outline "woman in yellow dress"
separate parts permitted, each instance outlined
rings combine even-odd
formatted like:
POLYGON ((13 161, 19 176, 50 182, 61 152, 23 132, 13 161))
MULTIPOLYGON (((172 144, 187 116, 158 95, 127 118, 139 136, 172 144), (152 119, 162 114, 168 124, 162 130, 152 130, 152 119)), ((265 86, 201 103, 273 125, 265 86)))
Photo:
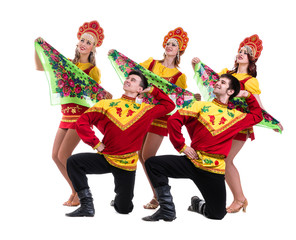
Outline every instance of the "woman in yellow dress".
MULTIPOLYGON (((72 192, 69 199, 63 204, 66 206, 77 206, 80 204, 79 199, 68 176, 66 166, 67 160, 72 154, 72 153, 80 141, 80 139, 75 129, 75 123, 82 113, 89 108, 78 104, 70 103, 61 105, 61 111, 63 115, 58 129, 55 138, 52 151, 52 157, 58 168, 70 186, 72 192)), ((101 75, 100 71, 96 66, 95 52, 97 47, 101 46, 104 38, 103 30, 97 21, 91 21, 83 24, 79 29, 77 36, 79 41, 75 51, 75 58, 71 61, 99 84, 101 83, 101 75)), ((35 50, 35 61, 37 70, 44 71, 43 67, 39 58, 35 50)), ((38 38, 34 41, 43 42, 43 38, 38 38)), ((111 94, 107 92, 106 98, 112 98, 111 94)))
MULTIPOLYGON (((236 77, 240 81, 242 90, 246 90, 253 94, 257 100, 261 108, 264 110, 260 97, 261 92, 259 87, 259 83, 256 78, 257 74, 256 63, 260 55, 263 48, 262 42, 256 34, 246 38, 241 43, 239 47, 235 62, 234 68, 230 71, 226 68, 222 70, 219 74, 229 73, 236 77)), ((239 132, 233 140, 230 152, 225 160, 226 164, 225 173, 225 178, 227 183, 233 194, 234 199, 231 205, 227 209, 227 213, 234 213, 239 212, 242 208, 245 213, 248 202, 243 192, 241 184, 240 177, 239 173, 233 162, 234 159, 244 145, 248 138, 254 140, 255 138, 253 128, 249 128, 239 132)), ((193 58, 192 62, 193 68, 200 60, 197 58, 193 58)), ((282 126, 279 122, 278 126, 283 130, 282 126)))
MULTIPOLYGON (((187 46, 189 39, 186 32, 182 28, 178 27, 167 34, 164 38, 163 46, 165 50, 164 54, 164 58, 161 60, 155 60, 151 58, 140 64, 142 66, 163 78, 172 83, 184 89, 188 88, 187 87, 186 80, 186 75, 179 71, 180 57, 184 52, 187 46)), ((149 181, 151 187, 153 191, 154 196, 152 200, 143 207, 146 209, 154 209, 158 207, 158 203, 155 192, 151 184, 144 165, 145 161, 150 157, 155 156, 163 140, 164 136, 168 136, 167 123, 168 115, 158 119, 155 119, 151 125, 147 134, 144 139, 142 147, 139 153, 139 158, 145 171, 147 177, 149 181)))

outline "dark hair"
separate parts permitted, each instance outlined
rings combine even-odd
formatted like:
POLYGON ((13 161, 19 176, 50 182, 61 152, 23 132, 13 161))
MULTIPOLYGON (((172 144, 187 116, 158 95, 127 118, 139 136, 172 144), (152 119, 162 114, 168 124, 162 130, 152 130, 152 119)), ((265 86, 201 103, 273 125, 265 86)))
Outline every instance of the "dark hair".
POLYGON ((140 85, 143 89, 143 90, 147 88, 148 86, 148 81, 146 77, 145 77, 141 71, 133 70, 128 74, 128 76, 132 75, 136 75, 140 77, 141 79, 140 85))
MULTIPOLYGON (((249 63, 248 67, 247 71, 248 69, 248 74, 252 76, 252 77, 256 77, 257 75, 257 70, 256 61, 258 60, 253 57, 248 53, 247 55, 248 57, 249 63)), ((237 73, 239 64, 238 64, 236 60, 235 59, 235 64, 233 69, 230 71, 229 72, 230 74, 237 73)))
POLYGON ((240 91, 241 87, 239 80, 235 77, 230 74, 223 74, 219 77, 222 78, 226 78, 230 81, 229 83, 229 87, 228 89, 234 90, 234 92, 230 97, 229 99, 231 99, 235 97, 240 91))

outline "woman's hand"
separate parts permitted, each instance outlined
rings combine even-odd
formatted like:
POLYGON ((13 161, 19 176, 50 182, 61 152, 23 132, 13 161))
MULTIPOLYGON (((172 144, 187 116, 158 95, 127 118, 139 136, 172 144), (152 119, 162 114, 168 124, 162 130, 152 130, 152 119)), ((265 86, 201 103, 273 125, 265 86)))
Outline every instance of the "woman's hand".
MULTIPOLYGON (((282 125, 281 124, 281 123, 276 124, 278 125, 282 132, 284 130, 282 125)), ((279 132, 279 130, 277 129, 272 129, 276 132, 279 132)))
POLYGON ((197 93, 195 95, 194 93, 194 97, 197 101, 201 101, 201 94, 197 93))
POLYGON ((200 61, 201 60, 197 57, 195 57, 193 58, 191 63, 192 63, 193 70, 195 70, 195 65, 199 63, 200 61))
MULTIPOLYGON (((43 65, 42 64, 36 51, 35 49, 35 54, 34 54, 36 70, 40 71, 44 71, 43 65)), ((42 43, 44 42, 43 38, 39 37, 37 38, 36 38, 34 42, 42 43)))
POLYGON ((108 52, 108 56, 112 54, 114 51, 114 49, 110 49, 108 52))
POLYGON ((44 42, 44 39, 40 37, 39 37, 35 39, 35 42, 42 43, 44 42))
POLYGON ((106 92, 105 99, 112 99, 113 95, 107 91, 104 92, 106 92))

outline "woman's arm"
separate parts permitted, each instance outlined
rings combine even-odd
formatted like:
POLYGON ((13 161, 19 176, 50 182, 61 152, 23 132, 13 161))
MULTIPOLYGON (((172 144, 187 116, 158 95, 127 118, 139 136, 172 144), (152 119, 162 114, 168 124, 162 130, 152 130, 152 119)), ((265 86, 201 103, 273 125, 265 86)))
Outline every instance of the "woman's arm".
MULTIPOLYGON (((39 57, 35 49, 35 60, 36 70, 43 71, 44 71, 44 69, 41 62, 39 57)), ((41 42, 41 44, 44 40, 40 37, 39 37, 34 41, 41 42)))
MULTIPOLYGON (((253 95, 256 99, 261 108, 266 111, 262 104, 260 97, 258 94, 253 94, 253 95)), ((281 131, 283 131, 283 125, 282 127, 281 123, 276 124, 280 127, 281 131)), ((276 130, 275 128, 274 131, 278 132, 277 128, 276 130)))
POLYGON ((258 94, 253 94, 253 95, 256 99, 262 109, 265 110, 265 109, 262 104, 260 97, 258 94))

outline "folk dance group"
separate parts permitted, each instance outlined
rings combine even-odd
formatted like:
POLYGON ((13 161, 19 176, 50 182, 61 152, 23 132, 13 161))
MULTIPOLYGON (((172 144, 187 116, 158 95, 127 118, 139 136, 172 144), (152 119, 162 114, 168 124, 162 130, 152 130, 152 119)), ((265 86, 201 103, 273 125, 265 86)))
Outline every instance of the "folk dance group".
MULTIPOLYGON (((235 213, 241 210, 245 211, 248 203, 241 187, 239 173, 232 161, 248 139, 254 140, 253 126, 262 121, 262 104, 259 96, 260 92, 256 69, 256 62, 262 50, 262 42, 256 34, 241 42, 233 70, 223 69, 213 88, 214 100, 210 102, 200 101, 200 94, 195 94, 195 100, 189 106, 178 109, 173 115, 167 115, 175 109, 175 104, 168 95, 157 87, 149 85, 146 77, 141 71, 135 70, 130 71, 123 84, 123 96, 118 99, 112 99, 112 94, 105 90, 104 98, 90 108, 74 103, 61 104, 61 110, 63 115, 53 145, 52 158, 71 188, 72 193, 65 206, 81 206, 77 209, 65 215, 70 217, 95 216, 95 210, 92 196, 88 183, 87 174, 113 173, 115 188, 115 197, 111 204, 118 213, 127 214, 132 212, 136 169, 138 159, 141 162, 153 192, 153 199, 143 207, 147 209, 159 209, 153 214, 142 219, 146 221, 156 221, 160 220, 171 221, 177 217, 168 178, 189 178, 195 183, 202 196, 193 196, 188 210, 199 213, 210 219, 222 219, 228 213, 235 213), (165 136, 169 136, 171 142, 180 155, 171 155, 155 156, 165 136), (228 107, 228 102, 234 97, 245 98, 249 108, 249 112, 243 112, 228 107), (71 154, 81 140, 98 152, 71 154), (149 94, 159 103, 155 105, 137 101, 139 95, 149 94), (226 196, 225 179, 233 194, 234 201, 226 208, 226 196), (181 130, 182 126, 186 126, 192 144, 187 145, 181 130), (103 139, 98 138, 92 128, 94 126, 104 135, 103 139)), ((149 59, 139 65, 183 89, 187 89, 186 76, 178 68, 182 54, 185 52, 189 39, 186 32, 180 27, 166 34, 163 44, 165 50, 163 60, 149 59)), ((72 62, 100 85, 101 76, 95 60, 96 47, 101 46, 104 38, 103 30, 97 21, 92 21, 81 26, 77 35, 79 39, 72 62)), ((37 71, 45 69, 36 52, 35 59, 37 71)), ((191 60, 193 68, 201 61, 196 57, 191 60)), ((34 42, 41 43, 45 41, 38 37, 34 42)), ((110 49, 109 54, 115 51, 110 49)), ((283 127, 278 123, 279 129, 283 127)))

